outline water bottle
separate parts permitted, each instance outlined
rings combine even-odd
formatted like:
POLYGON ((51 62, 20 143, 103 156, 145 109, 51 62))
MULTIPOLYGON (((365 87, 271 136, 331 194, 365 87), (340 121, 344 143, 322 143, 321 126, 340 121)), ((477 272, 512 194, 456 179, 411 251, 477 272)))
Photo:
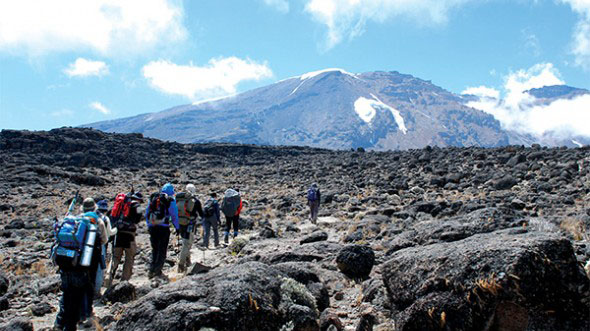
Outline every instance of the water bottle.
POLYGON ((97 226, 93 224, 89 224, 86 237, 86 240, 83 247, 83 251, 81 257, 81 261, 80 265, 86 267, 90 266, 92 258, 97 232, 97 226))

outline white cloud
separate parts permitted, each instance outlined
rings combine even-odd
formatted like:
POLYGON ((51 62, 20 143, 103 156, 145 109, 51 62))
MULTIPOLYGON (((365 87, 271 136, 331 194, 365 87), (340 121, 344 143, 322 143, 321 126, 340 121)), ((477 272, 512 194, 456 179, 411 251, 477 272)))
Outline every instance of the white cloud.
POLYGON ((472 87, 468 88, 462 92, 462 94, 469 95, 473 95, 481 98, 498 99, 500 95, 500 91, 497 90, 493 88, 491 88, 484 86, 480 86, 478 87, 472 87))
POLYGON ((96 110, 105 115, 108 115, 112 113, 111 110, 104 106, 102 103, 98 102, 94 102, 89 105, 92 109, 96 110))
POLYGON ((204 99, 217 97, 236 93, 238 83, 247 80, 259 80, 272 77, 272 72, 266 63, 258 63, 249 59, 244 60, 236 57, 216 58, 210 60, 208 65, 200 67, 192 64, 186 65, 179 65, 165 60, 153 61, 144 66, 142 70, 144 76, 149 82, 151 86, 165 93, 184 96, 194 101, 204 99))
POLYGON ((186 32, 181 23, 183 11, 180 1, 174 0, 99 0, 95 1, 61 0, 44 1, 30 0, 19 0, 17 1, 0 1, 0 51, 6 51, 14 54, 38 56, 53 51, 68 51, 84 49, 98 52, 104 55, 138 53, 155 46, 180 40, 185 37, 186 32))
POLYGON ((579 20, 575 27, 572 44, 572 52, 575 57, 575 64, 587 70, 590 70, 590 0, 559 0, 563 3, 569 4, 574 12, 578 13, 579 17, 579 20))
POLYGON ((482 87, 467 89, 462 93, 478 91, 483 93, 470 93, 481 97, 478 101, 469 102, 468 106, 479 109, 491 114, 507 129, 538 136, 550 136, 560 139, 577 136, 583 136, 590 137, 590 127, 586 124, 590 122, 590 95, 586 94, 572 99, 559 99, 548 104, 540 102, 533 96, 525 92, 531 89, 546 86, 566 84, 560 79, 559 72, 549 63, 538 64, 527 70, 520 70, 510 74, 505 77, 503 98, 489 97, 495 95, 494 89, 482 87))
POLYGON ((422 25, 444 24, 448 19, 449 11, 472 0, 308 0, 305 9, 314 19, 328 28, 326 47, 331 48, 340 42, 347 36, 351 38, 362 34, 367 21, 381 22, 398 17, 407 17, 422 25))
POLYGON ((282 13, 286 13, 289 12, 289 2, 286 0, 264 0, 265 4, 269 6, 273 7, 277 10, 282 13))
POLYGON ((64 71, 68 76, 73 77, 101 76, 106 75, 109 73, 108 67, 106 63, 101 61, 95 61, 89 60, 82 58, 77 58, 75 62, 70 64, 64 71))

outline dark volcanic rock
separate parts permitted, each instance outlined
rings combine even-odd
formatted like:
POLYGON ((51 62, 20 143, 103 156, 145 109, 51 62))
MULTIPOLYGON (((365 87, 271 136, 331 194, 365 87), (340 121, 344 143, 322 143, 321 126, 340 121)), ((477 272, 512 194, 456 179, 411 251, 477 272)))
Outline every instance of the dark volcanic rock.
POLYGON ((307 325, 311 322, 310 313, 314 321, 319 317, 313 302, 308 302, 304 298, 313 298, 302 285, 289 278, 285 278, 281 272, 269 266, 254 261, 213 270, 206 274, 184 278, 179 281, 155 290, 130 305, 115 326, 114 330, 153 330, 157 329, 178 330, 198 330, 202 328, 211 328, 219 330, 279 330, 295 314, 299 320, 293 322, 307 325), (295 286, 289 282, 300 285, 295 286))
POLYGON ((328 239, 328 234, 324 231, 316 231, 310 234, 311 235, 306 236, 300 240, 300 244, 313 243, 313 242, 324 241, 328 239))
POLYGON ((362 279, 368 277, 373 267, 375 260, 375 255, 371 247, 360 245, 356 245, 348 245, 341 249, 336 259, 336 262, 339 270, 349 277, 362 279))
POLYGON ((38 317, 43 316, 52 312, 53 312, 53 308, 49 303, 45 302, 41 302, 41 303, 36 304, 31 307, 31 312, 33 315, 38 317))
POLYGON ((15 319, 11 319, 9 323, 4 324, 0 324, 0 330, 21 331, 32 331, 34 330, 32 321, 28 319, 24 318, 13 318, 15 319))
POLYGON ((135 286, 127 281, 122 282, 118 283, 111 287, 105 292, 103 296, 103 300, 114 303, 115 302, 127 303, 136 299, 136 290, 135 286))
POLYGON ((506 176, 498 180, 494 183, 494 188, 497 190, 506 190, 511 188, 517 184, 517 180, 513 177, 509 175, 506 176))
POLYGON ((400 330, 438 330, 441 326, 454 330, 482 330, 491 325, 494 330, 502 329, 514 323, 516 319, 527 319, 531 328, 537 330, 587 330, 590 325, 588 318, 590 286, 589 281, 576 261, 570 243, 561 237, 536 232, 526 233, 522 230, 508 229, 486 234, 479 234, 464 240, 400 250, 383 266, 382 273, 396 323, 400 330), (505 319, 504 309, 508 306, 518 315, 511 319, 505 319))
POLYGON ((4 274, 0 273, 0 296, 3 296, 7 291, 10 283, 9 280, 4 274))

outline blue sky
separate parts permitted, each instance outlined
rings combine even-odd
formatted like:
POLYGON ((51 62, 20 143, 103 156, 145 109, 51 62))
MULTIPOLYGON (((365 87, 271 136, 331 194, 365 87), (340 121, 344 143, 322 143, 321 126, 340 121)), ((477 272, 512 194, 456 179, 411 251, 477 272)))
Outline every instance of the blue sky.
POLYGON ((510 97, 514 79, 519 79, 519 87, 558 83, 590 89, 590 0, 486 0, 225 0, 175 1, 171 0, 87 1, 69 0, 39 1, 24 0, 0 2, 0 128, 29 129, 47 129, 69 125, 75 125, 157 111, 183 104, 237 93, 282 79, 325 68, 336 67, 352 72, 394 70, 414 75, 457 93, 468 91, 499 97, 510 97))

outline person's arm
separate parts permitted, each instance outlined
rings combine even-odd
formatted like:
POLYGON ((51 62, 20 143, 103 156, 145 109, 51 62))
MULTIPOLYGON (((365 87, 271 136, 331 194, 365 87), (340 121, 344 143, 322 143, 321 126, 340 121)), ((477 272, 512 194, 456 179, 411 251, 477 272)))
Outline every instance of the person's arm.
POLYGON ((170 217, 171 215, 172 221, 172 222, 176 230, 179 230, 178 210, 175 199, 174 201, 173 199, 170 204, 170 206, 168 210, 170 217))
POLYGON ((118 230, 117 227, 115 227, 113 228, 109 217, 105 215, 106 216, 103 216, 105 226, 107 234, 108 239, 109 238, 112 236, 116 235, 118 230))
POLYGON ((149 200, 146 208, 145 215, 146 224, 149 228, 150 227, 149 218, 149 213, 151 200, 150 202, 149 200))
POLYGON ((321 202, 321 193, 319 189, 318 188, 317 194, 318 206, 321 202))
POLYGON ((213 205, 215 205, 215 213, 217 221, 217 222, 221 222, 220 215, 220 210, 219 203, 217 202, 213 205))
POLYGON ((101 241, 101 245, 105 245, 108 241, 108 238, 104 221, 101 219, 99 219, 97 223, 98 223, 98 228, 101 241))
POLYGON ((195 199, 195 207, 193 211, 196 214, 193 216, 197 216, 197 214, 200 218, 204 217, 204 214, 201 202, 197 199, 195 199))

